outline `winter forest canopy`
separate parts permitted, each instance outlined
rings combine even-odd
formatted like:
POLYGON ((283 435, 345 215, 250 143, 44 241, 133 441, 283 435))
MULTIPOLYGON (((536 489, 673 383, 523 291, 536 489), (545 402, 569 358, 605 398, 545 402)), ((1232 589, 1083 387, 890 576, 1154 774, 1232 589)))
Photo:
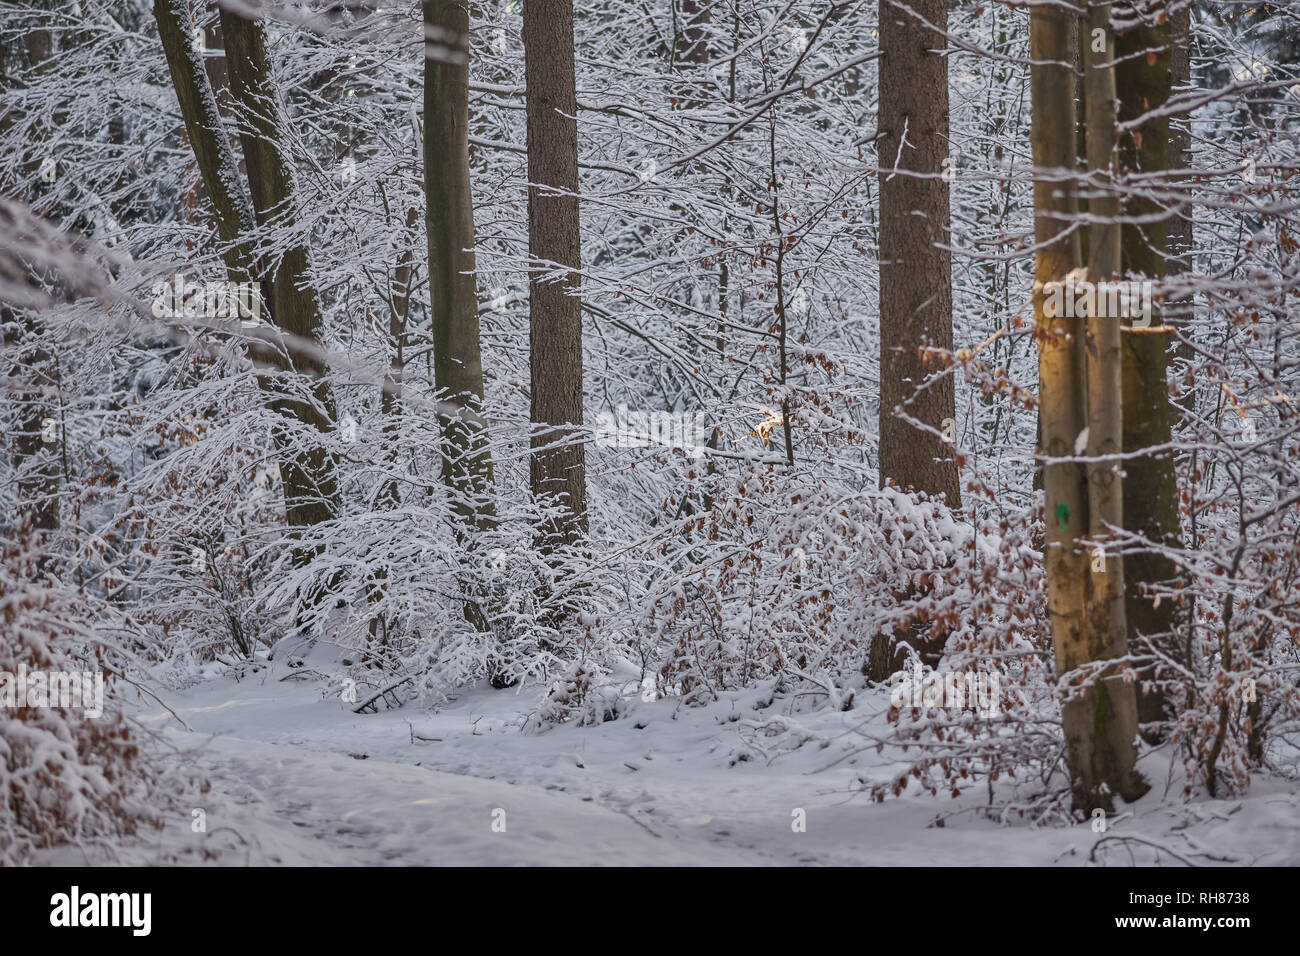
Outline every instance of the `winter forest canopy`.
MULTIPOLYGON (((412 728, 470 700, 521 748, 599 737, 636 773, 643 726, 727 727, 728 741, 711 759, 733 776, 772 767, 831 768, 858 816, 901 801, 997 826, 1058 829, 1127 811, 1284 794, 1300 819, 1300 7, 1256 0, 471 0, 0 0, 0 863, 29 862, 68 844, 122 846, 161 825, 184 829, 211 786, 205 763, 176 758, 187 717, 258 685, 349 727, 412 728)), ((1201 851, 1162 832, 1136 850, 1146 862, 1192 862, 1201 851)), ((500 770, 465 737, 463 774, 494 778, 500 770)))

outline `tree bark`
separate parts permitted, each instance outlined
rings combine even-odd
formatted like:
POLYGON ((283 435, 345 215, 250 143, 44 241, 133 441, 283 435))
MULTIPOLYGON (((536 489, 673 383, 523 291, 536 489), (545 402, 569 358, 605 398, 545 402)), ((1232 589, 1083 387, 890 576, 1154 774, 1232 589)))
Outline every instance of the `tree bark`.
POLYGON ((559 514, 542 521, 538 537, 543 549, 578 542, 587 532, 585 450, 580 431, 583 420, 581 309, 579 286, 580 252, 576 107, 572 0, 527 0, 522 13, 525 60, 527 143, 529 187, 530 327, 531 440, 530 483, 533 496, 545 506, 559 505, 559 514))
MULTIPOLYGON (((1130 123, 1167 103, 1171 87, 1171 33, 1165 0, 1139 0, 1122 14, 1131 27, 1116 33, 1119 122, 1130 123)), ((1171 410, 1167 382, 1168 335, 1142 331, 1123 336, 1123 448, 1126 454, 1166 445, 1171 441, 1171 410)), ((1124 527, 1161 548, 1180 548, 1178 491, 1172 452, 1165 451, 1126 459, 1124 485, 1124 527)), ((1126 618, 1129 644, 1136 647, 1141 637, 1151 637, 1165 653, 1177 654, 1174 635, 1176 602, 1167 599, 1159 602, 1144 593, 1145 586, 1172 582, 1178 575, 1178 565, 1155 548, 1130 549, 1124 557, 1126 618)), ((1162 206, 1147 194, 1133 193, 1126 197, 1122 244, 1122 269, 1134 279, 1159 281, 1166 274, 1166 224, 1185 224, 1181 217, 1159 218, 1162 206)), ((1118 146, 1121 172, 1147 175, 1167 172, 1170 164, 1170 125, 1167 117, 1145 121, 1135 134, 1125 134, 1118 146)), ((1155 689, 1138 695, 1139 719, 1144 725, 1167 718, 1165 695, 1155 689)), ((1143 670, 1142 679, 1153 680, 1159 671, 1154 667, 1143 670)), ((1161 327, 1161 316, 1153 316, 1153 329, 1161 327)), ((1159 732, 1153 727, 1149 737, 1159 739, 1159 732)))
POLYGON ((206 193, 211 203, 219 237, 227 246, 224 257, 231 281, 241 282, 250 279, 251 259, 246 245, 239 242, 256 225, 253 209, 240 184, 239 168, 224 129, 217 99, 202 58, 193 49, 191 40, 194 28, 186 0, 155 0, 154 12, 163 48, 189 140, 206 193))
MULTIPOLYGON (((923 360, 921 350, 928 346, 951 351, 953 346, 951 276, 949 183, 943 176, 948 155, 949 115, 948 70, 945 55, 948 0, 879 0, 880 92, 877 142, 880 171, 880 226, 879 231, 880 341, 879 476, 881 488, 891 483, 935 496, 943 495, 949 507, 960 508, 959 476, 952 447, 940 437, 955 420, 955 384, 950 375, 921 391, 917 389, 941 365, 923 360), (935 433, 919 430, 899 414, 921 421, 935 433)), ((874 635, 866 672, 871 680, 884 681, 899 667, 902 647, 896 637, 874 635)), ((923 635, 918 625, 902 635, 902 641, 916 649, 928 664, 937 663, 947 638, 923 635)))
POLYGON ((1046 528, 1045 563, 1048 587, 1048 606, 1058 675, 1086 662, 1085 589, 1087 584, 1086 557, 1075 544, 1087 529, 1087 489, 1082 465, 1067 460, 1082 429, 1086 376, 1081 359, 1083 323, 1066 309, 1049 309, 1047 285, 1064 282, 1081 264, 1079 233, 1070 229, 1078 218, 1078 201, 1073 176, 1075 169, 1075 74, 1070 13, 1057 7, 1044 6, 1031 9, 1030 36, 1032 115, 1031 140, 1035 175, 1034 192, 1036 244, 1034 298, 1036 333, 1039 349, 1040 411, 1040 455, 1049 459, 1043 466, 1046 528))
POLYGON ((468 10, 463 0, 430 0, 424 3, 424 20, 427 27, 425 69, 425 153, 428 254, 436 388, 454 409, 439 414, 443 443, 442 478, 450 490, 461 533, 471 526, 484 527, 493 524, 492 467, 483 408, 484 386, 477 307, 475 241, 468 152, 468 10))
POLYGON ((948 72, 945 55, 948 0, 879 0, 880 92, 878 148, 880 168, 880 365, 879 454, 881 487, 893 483, 932 495, 944 494, 950 507, 960 507, 959 477, 952 449, 939 435, 919 430, 898 416, 896 408, 942 434, 946 418, 955 420, 954 378, 948 376, 917 395, 916 390, 939 365, 925 363, 918 353, 925 345, 952 350, 951 255, 945 247, 949 244, 949 185, 942 175, 948 152, 949 117, 948 72))
MULTIPOLYGON (((1170 40, 1169 84, 1171 93, 1185 92, 1191 85, 1190 50, 1190 6, 1179 2, 1169 14, 1170 40)), ((1176 207, 1165 223, 1166 241, 1166 276, 1174 276, 1190 270, 1194 227, 1193 211, 1190 205, 1176 207)), ((1191 159, 1190 120, 1185 112, 1168 120, 1168 169, 1178 172, 1180 184, 1186 184, 1182 171, 1188 169, 1191 159)), ((1193 317, 1192 297, 1187 294, 1166 298, 1165 323, 1178 327, 1184 327, 1193 317)), ((1191 360, 1190 348, 1176 346, 1176 354, 1191 360)), ((1188 397, 1193 390, 1187 389, 1188 397)))
POLYGON ((709 42, 709 30, 711 23, 711 7, 700 0, 680 0, 679 6, 674 6, 674 43, 673 60, 698 65, 707 63, 710 57, 709 42))
MULTIPOLYGON (((1087 337, 1080 340, 1077 318, 1062 355, 1048 343, 1057 320, 1041 302, 1040 376, 1044 410, 1043 430, 1049 456, 1069 455, 1078 445, 1080 434, 1070 435, 1081 421, 1087 421, 1087 468, 1067 462, 1049 465, 1047 487, 1049 601, 1058 674, 1065 675, 1087 664, 1127 654, 1122 557, 1108 542, 1123 520, 1122 485, 1114 459, 1122 443, 1121 368, 1118 312, 1107 307, 1111 298, 1100 294, 1088 304, 1087 337), (1098 549, 1089 557, 1081 539, 1084 528, 1098 549), (1074 409, 1061 408, 1066 395, 1074 399, 1074 409)), ((1148 787, 1135 771, 1138 710, 1133 688, 1111 669, 1102 669, 1089 686, 1062 706, 1062 719, 1074 809, 1113 812, 1113 793, 1135 801, 1148 787)), ((1089 192, 1088 281, 1112 281, 1119 268, 1119 200, 1115 188, 1115 95, 1114 46, 1109 3, 1089 3, 1082 36, 1089 192)), ((1037 213, 1053 206, 1053 183, 1061 158, 1073 166, 1068 122, 1074 119, 1072 79, 1063 79, 1056 62, 1073 62, 1064 15, 1053 8, 1036 8, 1031 17, 1030 44, 1034 70, 1034 162, 1041 180, 1034 186, 1037 213)), ((1044 270, 1039 282, 1061 281, 1061 272, 1044 270)))
MULTIPOLYGON (((221 8, 221 21, 233 101, 241 115, 241 137, 254 213, 258 225, 293 228, 295 217, 295 188, 284 138, 284 125, 262 25, 221 8)), ((302 529, 334 518, 339 508, 337 461, 325 437, 334 429, 334 400, 322 358, 286 339, 253 349, 258 361, 306 377, 311 383, 308 398, 278 393, 270 404, 287 422, 275 430, 275 440, 281 451, 287 520, 291 528, 302 529), (294 436, 299 422, 311 431, 305 440, 294 436)), ((271 310, 276 328, 306 343, 321 343, 323 322, 317 297, 308 277, 308 247, 301 241, 291 246, 277 263, 261 267, 271 280, 271 310)), ((299 564, 311 559, 311 548, 295 554, 299 564)))

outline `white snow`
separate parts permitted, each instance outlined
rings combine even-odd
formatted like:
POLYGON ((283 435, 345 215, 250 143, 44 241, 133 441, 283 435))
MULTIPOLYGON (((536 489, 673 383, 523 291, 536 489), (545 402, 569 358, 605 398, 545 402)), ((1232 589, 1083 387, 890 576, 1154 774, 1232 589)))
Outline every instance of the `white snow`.
POLYGON ((1099 864, 1154 863, 1153 847, 1126 840, 1134 836, 1198 863, 1300 865, 1300 797, 1280 781, 1261 780, 1246 800, 1181 800, 1159 753, 1145 757, 1143 769, 1155 783, 1152 794, 1111 821, 1105 834, 1088 825, 1030 827, 1017 819, 1004 826, 975 813, 988 797, 983 783, 956 799, 909 796, 871 804, 853 783, 861 775, 882 780, 893 767, 876 754, 854 754, 862 744, 850 730, 888 705, 887 692, 852 711, 789 715, 780 699, 764 710, 762 693, 729 694, 710 708, 683 709, 672 700, 635 703, 631 716, 592 727, 527 728, 535 691, 472 689, 432 714, 406 709, 359 716, 315 682, 282 679, 294 673, 279 660, 240 680, 220 677, 163 698, 191 730, 158 704, 141 708, 140 720, 179 749, 170 759, 209 778, 212 790, 168 811, 164 829, 109 846, 46 851, 41 862, 210 863, 229 865, 767 865, 771 864, 980 865, 1086 864, 1100 840, 1099 864), (206 832, 193 832, 194 810, 203 810, 206 832), (807 832, 793 832, 797 809, 804 810, 807 832))

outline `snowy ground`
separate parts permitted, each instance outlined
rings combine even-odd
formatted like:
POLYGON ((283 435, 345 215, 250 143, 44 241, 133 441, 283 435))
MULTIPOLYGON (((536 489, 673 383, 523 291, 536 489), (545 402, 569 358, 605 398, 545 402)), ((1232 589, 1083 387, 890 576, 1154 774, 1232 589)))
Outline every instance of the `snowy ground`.
MULTIPOLYGON (((673 701, 636 702, 632 716, 596 726, 526 730, 537 691, 472 689, 433 713, 407 709, 360 716, 319 683, 284 678, 297 674, 281 661, 239 679, 215 677, 182 692, 159 692, 166 705, 143 706, 139 718, 178 750, 168 759, 206 775, 212 790, 166 815, 164 828, 120 846, 48 852, 44 862, 343 865, 411 864, 430 865, 842 865, 1084 865, 1101 835, 1088 826, 1004 826, 966 811, 982 803, 983 790, 952 798, 908 797, 871 804, 852 783, 861 773, 885 777, 875 755, 840 759, 861 744, 851 730, 871 707, 783 718, 781 703, 755 710, 756 694, 736 695, 708 708, 680 709, 673 701), (775 716, 830 743, 774 753, 759 729, 775 716), (203 811, 204 832, 194 831, 195 810, 203 811), (794 832, 799 809, 806 818, 806 832, 794 832)), ((1110 822, 1102 862, 1108 865, 1150 864, 1157 858, 1148 841, 1199 863, 1300 865, 1300 795, 1286 782, 1265 780, 1245 799, 1184 803, 1171 793, 1162 804, 1163 782, 1131 811, 1110 822)), ((1150 779, 1164 779, 1156 754, 1143 766, 1150 779)))

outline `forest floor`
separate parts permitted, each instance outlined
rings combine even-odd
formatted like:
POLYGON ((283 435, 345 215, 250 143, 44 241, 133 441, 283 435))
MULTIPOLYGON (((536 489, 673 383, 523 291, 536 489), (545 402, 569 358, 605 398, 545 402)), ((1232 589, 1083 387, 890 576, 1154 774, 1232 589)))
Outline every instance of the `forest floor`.
POLYGON ((531 718, 538 691, 470 689, 432 712, 410 707, 364 715, 280 660, 239 676, 213 675, 181 692, 157 690, 162 703, 140 704, 136 719, 158 733, 172 767, 206 776, 211 790, 163 813, 163 827, 122 842, 46 851, 44 863, 275 865, 859 865, 1080 865, 1095 864, 1300 864, 1300 796, 1293 782, 1264 778, 1242 799, 1184 801, 1159 752, 1144 758, 1143 771, 1157 781, 1152 793, 1111 820, 1104 834, 1090 824, 1029 826, 1023 819, 1002 824, 977 811, 989 798, 984 785, 951 796, 907 795, 875 804, 862 791, 861 780, 886 780, 894 768, 864 744, 855 727, 881 717, 889 696, 862 701, 852 710, 791 714, 782 699, 763 709, 760 692, 730 694, 708 707, 682 708, 674 701, 632 702, 629 716, 593 726, 537 729, 531 718))

